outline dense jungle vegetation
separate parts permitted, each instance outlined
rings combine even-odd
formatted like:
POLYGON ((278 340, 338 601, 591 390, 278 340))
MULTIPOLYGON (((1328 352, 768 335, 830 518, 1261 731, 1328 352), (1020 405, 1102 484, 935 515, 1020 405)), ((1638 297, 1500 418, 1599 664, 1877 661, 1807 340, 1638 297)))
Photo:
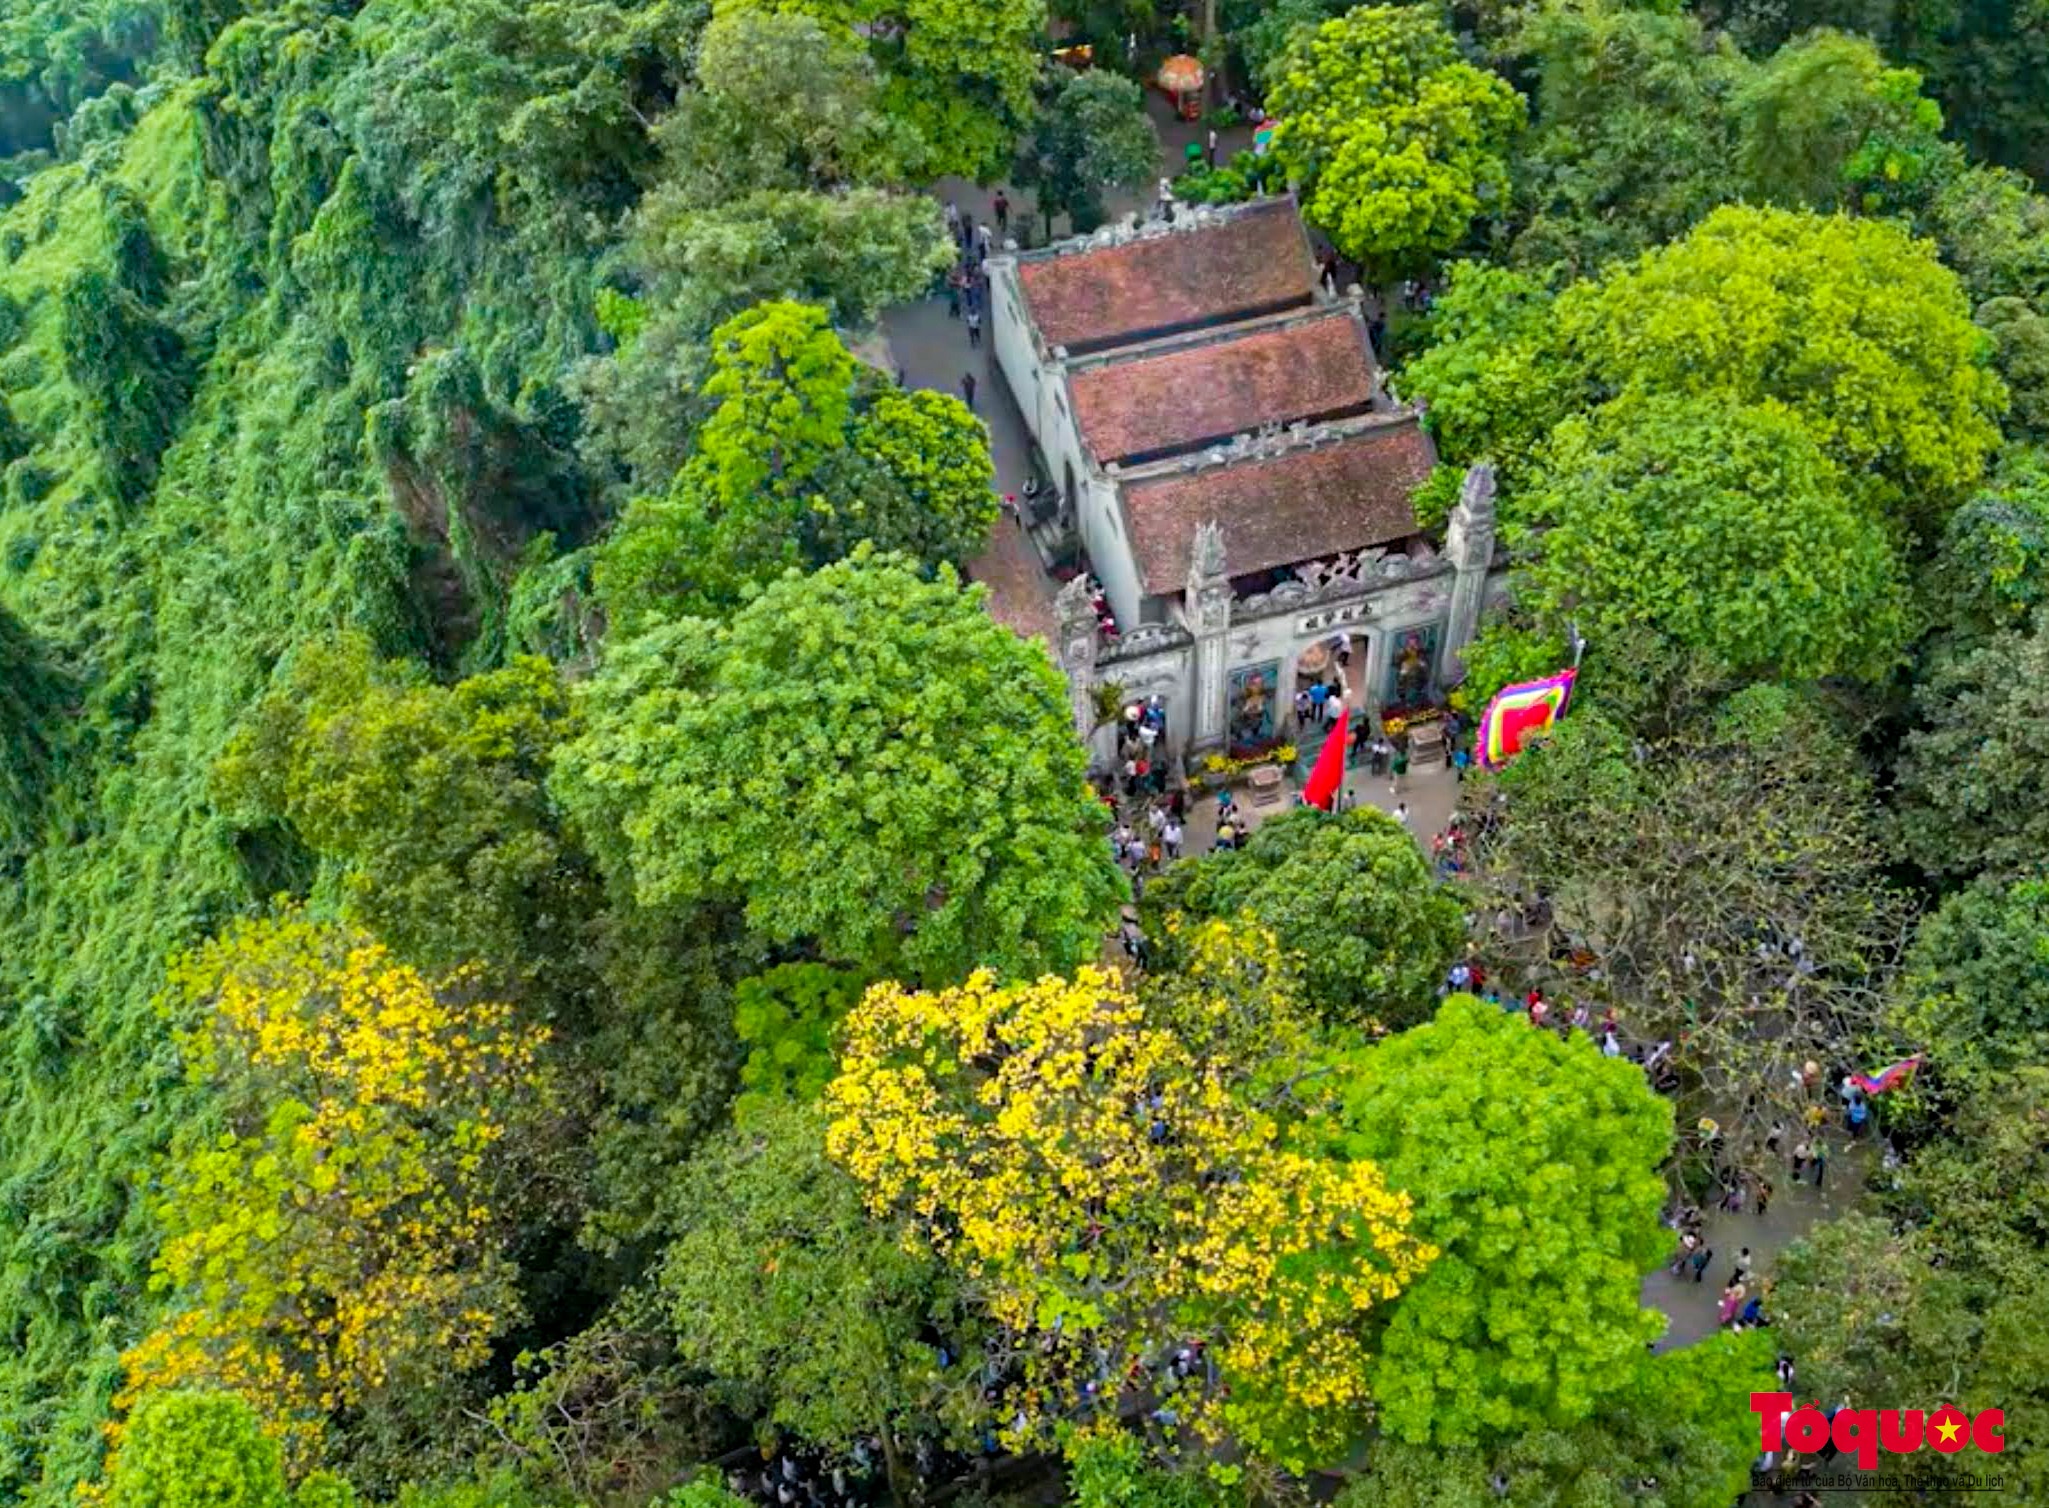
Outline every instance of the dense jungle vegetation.
POLYGON ((997 515, 981 423, 952 397, 903 390, 855 354, 882 308, 927 295, 953 258, 935 181, 1029 182, 1079 224, 1157 155, 1125 80, 1055 81, 1037 0, 3 0, 0 50, 0 1496, 35 1504, 560 1504, 731 1503, 710 1463, 762 1441, 851 1461, 907 1502, 985 1462, 1060 1458, 1077 1505, 1292 1502, 1312 1468, 1344 1467, 1348 1504, 1723 1504, 1746 1486, 1771 1348, 1753 1331, 1650 1358, 1639 1280, 1671 1254, 1659 1211, 1700 1150, 1636 1069, 1434 989, 1490 884, 1539 883, 1649 1030, 1689 1032, 1680 1124, 1731 1098, 1788 1115, 1785 1066, 1925 1054, 1924 1078, 1883 1107, 1907 1163, 1787 1262, 1778 1299, 1814 1387, 1881 1404, 2004 1406, 2021 1498, 2049 1479, 2043 1123, 2049 1103, 2049 462, 2049 16, 2016 3, 1346 6, 1321 0, 1220 0, 1213 36, 1163 0, 1059 0, 1058 16, 1113 54, 1196 48, 1296 123, 1275 147, 1313 222, 1378 283, 1427 279, 1436 301, 1388 331, 1448 466, 1497 464, 1519 605, 1475 646, 1469 695, 1557 668, 1575 626, 1603 647, 1555 747, 1495 783, 1510 815, 1459 893, 1372 813, 1287 823, 1162 881, 1146 915, 1171 941, 1140 984, 1094 969, 1128 885, 1110 862, 1059 674, 958 584, 997 515), (1080 1428, 1062 1404, 1195 1333, 1230 1387, 1178 1372, 1177 1414, 1080 1428), (1765 1045, 1745 1012, 1786 985, 1757 958, 1766 933, 1819 961, 1765 1045))

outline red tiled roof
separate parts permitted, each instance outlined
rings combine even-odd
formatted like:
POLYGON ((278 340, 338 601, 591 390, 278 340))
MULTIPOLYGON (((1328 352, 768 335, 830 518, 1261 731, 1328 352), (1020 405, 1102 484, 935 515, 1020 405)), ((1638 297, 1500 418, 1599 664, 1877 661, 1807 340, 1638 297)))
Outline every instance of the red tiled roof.
POLYGON ((1253 430, 1269 422, 1284 423, 1361 407, 1372 398, 1374 368, 1365 327, 1349 310, 1279 328, 1268 328, 1144 358, 1114 362, 1075 374, 1070 382, 1074 406, 1084 439, 1099 462, 1106 463, 1136 454, 1164 451, 1253 430))
POLYGON ((1049 346, 1100 348, 1151 332, 1217 323, 1311 299, 1316 272, 1296 208, 1290 199, 1252 206, 1208 227, 1164 234, 1118 246, 1020 260, 1018 273, 1032 320, 1049 346))
POLYGON ((1040 636, 1050 645, 1056 636, 1057 619, 1054 607, 1054 589, 1034 549, 1016 518, 1006 513, 994 524, 988 545, 981 555, 966 563, 967 578, 988 588, 987 609, 991 617, 1025 638, 1040 636))
POLYGON ((1228 570, 1235 577, 1403 538, 1416 531, 1409 493, 1434 465, 1434 448, 1414 418, 1266 460, 1253 460, 1127 484, 1122 495, 1143 588, 1149 596, 1177 592, 1185 587, 1194 532, 1200 524, 1214 520, 1221 526, 1228 570))

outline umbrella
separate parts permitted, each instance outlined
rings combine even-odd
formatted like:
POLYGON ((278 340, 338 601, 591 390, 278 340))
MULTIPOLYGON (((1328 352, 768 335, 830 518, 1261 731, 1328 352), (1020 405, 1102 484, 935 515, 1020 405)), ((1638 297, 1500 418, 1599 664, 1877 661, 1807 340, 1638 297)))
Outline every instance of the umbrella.
POLYGON ((1162 62, 1156 77, 1161 88, 1173 93, 1188 93, 1201 89, 1207 76, 1201 62, 1193 56, 1183 54, 1169 57, 1162 62))

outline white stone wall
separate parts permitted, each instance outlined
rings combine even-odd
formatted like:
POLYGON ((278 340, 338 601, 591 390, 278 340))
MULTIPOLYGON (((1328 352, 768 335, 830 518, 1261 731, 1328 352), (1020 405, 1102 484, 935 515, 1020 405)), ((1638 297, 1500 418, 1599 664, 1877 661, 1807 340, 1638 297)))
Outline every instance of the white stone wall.
POLYGON ((995 359, 1035 437, 1039 431, 1038 415, 1041 402, 1039 364, 1033 333, 1027 321, 1014 258, 992 256, 985 265, 989 281, 989 331, 995 359))
POLYGON ((1098 472, 1085 482, 1079 503, 1080 532, 1096 577, 1110 603, 1121 630, 1127 632, 1139 625, 1143 591, 1127 534, 1115 484, 1098 472))
POLYGON ((1044 479, 1065 493, 1072 479, 1075 495, 1069 498, 1080 539, 1122 630, 1138 626, 1142 591, 1112 482, 1090 464, 1073 411, 1063 362, 1040 348, 1028 321, 1013 259, 993 257, 988 263, 992 310, 991 337, 996 357, 1045 464, 1044 479))

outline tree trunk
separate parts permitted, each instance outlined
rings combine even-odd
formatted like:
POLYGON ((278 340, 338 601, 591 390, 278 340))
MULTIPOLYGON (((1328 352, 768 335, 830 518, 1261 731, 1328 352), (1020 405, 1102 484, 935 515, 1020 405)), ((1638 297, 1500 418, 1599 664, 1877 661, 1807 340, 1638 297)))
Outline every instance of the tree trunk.
POLYGON ((892 1502, 899 1508, 914 1508, 919 1499, 917 1484, 906 1475, 894 1434, 889 1422, 885 1420, 878 1428, 884 1455, 886 1475, 892 1502))

